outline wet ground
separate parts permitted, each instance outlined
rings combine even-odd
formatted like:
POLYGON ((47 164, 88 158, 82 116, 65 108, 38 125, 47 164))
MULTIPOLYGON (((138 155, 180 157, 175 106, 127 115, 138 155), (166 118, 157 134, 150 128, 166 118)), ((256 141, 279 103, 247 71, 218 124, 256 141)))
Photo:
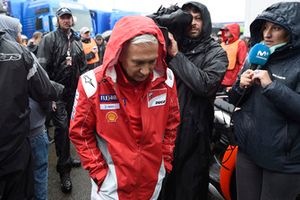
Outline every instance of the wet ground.
MULTIPOLYGON (((91 187, 90 180, 88 174, 88 172, 81 167, 79 168, 73 168, 71 172, 71 177, 73 185, 73 188, 71 193, 69 194, 65 194, 61 192, 60 185, 60 180, 59 175, 56 171, 56 161, 57 159, 55 149, 55 145, 54 143, 49 145, 49 168, 48 191, 48 199, 51 200, 89 200, 90 198, 90 191, 91 187)), ((78 158, 78 155, 76 155, 76 152, 73 146, 71 144, 71 153, 72 157, 78 158)), ((50 130, 50 135, 54 136, 52 135, 53 131, 50 130)))

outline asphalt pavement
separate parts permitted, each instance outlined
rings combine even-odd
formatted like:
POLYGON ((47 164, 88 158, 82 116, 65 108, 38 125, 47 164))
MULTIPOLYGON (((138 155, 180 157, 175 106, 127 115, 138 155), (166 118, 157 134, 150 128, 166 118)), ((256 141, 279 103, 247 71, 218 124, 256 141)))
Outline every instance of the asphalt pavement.
MULTIPOLYGON (((76 168, 72 168, 71 174, 71 178, 73 186, 72 192, 69 194, 65 194, 61 192, 60 185, 60 180, 59 175, 56 171, 56 164, 57 158, 55 150, 55 144, 53 143, 49 145, 49 167, 48 190, 48 199, 51 200, 88 200, 90 199, 90 195, 91 185, 89 176, 87 171, 82 168, 83 167, 76 168)), ((72 157, 77 158, 78 158, 78 156, 74 148, 71 143, 71 153, 72 157)), ((53 136, 53 129, 50 129, 50 135, 53 136)))

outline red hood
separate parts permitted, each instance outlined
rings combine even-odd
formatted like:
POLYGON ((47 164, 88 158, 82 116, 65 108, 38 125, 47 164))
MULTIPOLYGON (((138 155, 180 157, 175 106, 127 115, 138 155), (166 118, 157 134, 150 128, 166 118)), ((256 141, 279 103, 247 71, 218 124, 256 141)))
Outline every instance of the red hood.
POLYGON ((224 29, 222 29, 222 35, 223 41, 227 41, 228 38, 225 37, 225 29, 228 29, 229 31, 233 36, 233 38, 229 39, 228 43, 232 43, 239 39, 240 35, 240 28, 239 24, 235 23, 234 24, 230 24, 226 25, 224 29))
POLYGON ((112 78, 113 82, 117 81, 116 80, 116 75, 114 66, 116 65, 123 46, 127 41, 139 35, 146 34, 150 34, 155 35, 159 42, 159 55, 158 59, 157 64, 154 71, 154 79, 158 78, 156 77, 166 76, 167 65, 165 62, 166 52, 165 41, 162 33, 158 27, 153 20, 147 17, 141 16, 126 16, 121 19, 116 23, 112 32, 109 40, 107 44, 105 53, 102 67, 103 67, 104 76, 108 76, 112 78))

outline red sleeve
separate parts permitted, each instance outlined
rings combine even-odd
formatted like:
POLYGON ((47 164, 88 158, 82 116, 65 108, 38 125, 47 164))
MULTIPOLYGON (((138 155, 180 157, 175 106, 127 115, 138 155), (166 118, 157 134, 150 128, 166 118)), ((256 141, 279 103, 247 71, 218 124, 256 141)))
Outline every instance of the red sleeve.
POLYGON ((172 88, 170 88, 169 95, 169 102, 170 100, 169 108, 169 112, 167 124, 164 137, 163 146, 163 156, 166 170, 169 174, 172 169, 173 154, 177 132, 177 129, 180 123, 180 116, 178 99, 177 94, 176 85, 175 80, 172 88))
POLYGON ((72 113, 71 118, 69 131, 70 139, 74 145, 80 157, 83 167, 88 170, 91 177, 93 179, 100 185, 103 181, 107 173, 107 165, 102 155, 100 150, 97 145, 96 132, 95 133, 96 125, 96 119, 92 103, 85 93, 82 83, 82 76, 79 80, 72 113))
POLYGON ((242 40, 241 39, 238 45, 237 60, 237 64, 239 65, 235 67, 238 67, 239 71, 238 69, 239 72, 242 67, 245 61, 246 55, 247 57, 248 49, 245 42, 242 40))

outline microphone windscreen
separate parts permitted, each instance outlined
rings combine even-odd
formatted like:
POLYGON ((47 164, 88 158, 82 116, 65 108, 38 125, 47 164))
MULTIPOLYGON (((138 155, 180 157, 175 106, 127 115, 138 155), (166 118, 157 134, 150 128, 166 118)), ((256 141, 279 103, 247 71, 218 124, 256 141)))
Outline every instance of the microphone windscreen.
POLYGON ((263 44, 259 43, 255 45, 250 49, 248 57, 248 60, 250 64, 261 65, 265 65, 271 53, 269 47, 263 44))

